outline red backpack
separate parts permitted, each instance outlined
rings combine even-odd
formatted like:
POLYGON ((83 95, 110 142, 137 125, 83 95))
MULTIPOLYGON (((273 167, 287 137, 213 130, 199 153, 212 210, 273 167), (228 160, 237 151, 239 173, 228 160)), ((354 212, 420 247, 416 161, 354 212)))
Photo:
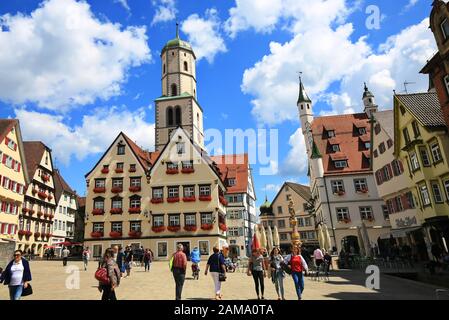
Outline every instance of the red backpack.
POLYGON ((109 278, 107 269, 103 267, 101 267, 95 272, 95 276, 96 280, 97 280, 103 285, 108 285, 110 284, 110 280, 109 278))

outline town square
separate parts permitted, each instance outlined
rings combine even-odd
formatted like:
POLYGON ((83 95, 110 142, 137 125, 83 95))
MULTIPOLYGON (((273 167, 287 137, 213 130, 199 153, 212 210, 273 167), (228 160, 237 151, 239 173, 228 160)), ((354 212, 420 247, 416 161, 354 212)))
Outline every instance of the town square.
MULTIPOLYGON (((185 0, 31 0, 26 3, 13 1, 0 3, 0 284, 0 300, 184 300, 244 300, 248 301, 301 300, 449 300, 449 64, 449 2, 440 0, 363 1, 353 0, 230 0, 226 2, 185 0)), ((206 309, 195 309, 205 315, 206 309)))

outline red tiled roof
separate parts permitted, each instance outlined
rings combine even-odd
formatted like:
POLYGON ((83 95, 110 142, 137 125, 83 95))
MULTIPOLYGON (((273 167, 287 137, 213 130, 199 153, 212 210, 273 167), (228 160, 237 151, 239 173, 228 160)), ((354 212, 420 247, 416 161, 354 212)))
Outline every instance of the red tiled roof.
POLYGON ((11 130, 18 122, 17 120, 13 119, 0 119, 0 143, 3 141, 6 136, 11 130))
POLYGON ((360 140, 363 142, 370 142, 371 138, 369 134, 364 134, 366 135, 360 136, 360 140))
POLYGON ((41 141, 24 141, 23 143, 25 154, 27 172, 30 180, 32 180, 37 169, 42 159, 44 152, 47 148, 41 141))
POLYGON ((331 153, 330 156, 333 161, 343 160, 347 160, 348 158, 344 153, 340 152, 335 152, 337 153, 331 153))
POLYGON ((227 194, 238 193, 242 193, 247 192, 248 188, 248 171, 249 169, 248 154, 231 154, 233 155, 212 156, 211 158, 216 164, 220 171, 220 175, 223 181, 229 178, 234 178, 237 183, 233 186, 227 186, 227 194))
POLYGON ((333 138, 329 138, 328 141, 330 145, 336 145, 340 144, 341 141, 342 140, 337 137, 331 137, 333 138))
POLYGON ((154 162, 158 157, 160 153, 161 152, 152 152, 146 151, 141 148, 134 142, 125 134, 123 132, 123 135, 130 147, 133 151, 137 157, 139 161, 146 170, 154 164, 154 162))
POLYGON ((369 119, 366 113, 356 113, 356 114, 316 117, 312 123, 312 129, 314 140, 323 158, 323 163, 325 174, 346 174, 370 171, 370 166, 368 160, 364 157, 363 152, 367 150, 360 144, 360 136, 356 128, 364 124, 367 129, 367 133, 362 137, 368 137, 368 142, 370 137, 369 123, 369 119), (329 139, 324 131, 330 129, 335 131, 335 138, 339 140, 340 152, 334 153, 328 146, 329 139), (340 160, 343 154, 348 161, 348 167, 344 168, 335 168, 333 161, 340 160))
POLYGON ((62 194, 64 192, 68 193, 74 196, 76 195, 76 193, 68 184, 63 178, 58 169, 55 169, 53 173, 53 177, 55 192, 55 201, 57 202, 59 201, 62 194))
POLYGON ((78 208, 85 207, 86 203, 86 197, 81 197, 77 196, 77 198, 78 208))

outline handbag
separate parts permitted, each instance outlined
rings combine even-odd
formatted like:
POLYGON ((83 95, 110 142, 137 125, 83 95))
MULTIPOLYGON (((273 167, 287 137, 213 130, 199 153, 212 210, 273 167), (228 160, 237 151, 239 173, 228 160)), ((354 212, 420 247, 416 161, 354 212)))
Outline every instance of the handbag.
POLYGON ((100 267, 95 273, 95 279, 99 281, 102 285, 108 285, 110 284, 110 280, 109 278, 107 269, 103 267, 100 267))
POLYGON ((31 285, 29 283, 26 288, 24 286, 23 288, 21 296, 23 297, 28 296, 33 294, 33 290, 31 285))
MULTIPOLYGON (((225 273, 219 272, 218 278, 219 282, 225 282, 227 277, 226 277, 225 273)), ((218 254, 217 253, 218 263, 219 269, 221 265, 220 262, 220 255, 218 254)))

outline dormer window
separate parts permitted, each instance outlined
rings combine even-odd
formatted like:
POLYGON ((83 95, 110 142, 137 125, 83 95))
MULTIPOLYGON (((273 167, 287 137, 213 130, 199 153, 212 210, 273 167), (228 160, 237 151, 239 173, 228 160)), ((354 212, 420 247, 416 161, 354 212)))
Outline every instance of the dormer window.
POLYGON ((125 145, 121 144, 120 143, 117 147, 117 155, 124 155, 125 153, 125 145))
POLYGON ((442 33, 443 36, 445 40, 449 37, 449 23, 447 19, 444 19, 440 25, 440 26, 442 33))
POLYGON ((327 137, 330 138, 335 137, 335 131, 333 130, 328 130, 327 133, 327 137))
POLYGON ((234 178, 228 178, 227 181, 227 185, 230 186, 235 186, 236 184, 236 179, 234 178))
POLYGON ((337 161, 334 161, 334 164, 336 168, 344 168, 348 167, 348 165, 347 160, 341 160, 337 161))
POLYGON ((334 144, 336 145, 332 145, 332 151, 335 152, 339 152, 340 150, 340 148, 338 144, 334 144))
POLYGON ((185 143, 183 142, 178 142, 177 144, 176 142, 177 150, 177 154, 180 155, 185 153, 185 143))
POLYGON ((371 142, 366 142, 364 143, 365 149, 370 149, 371 144, 369 143, 371 142))
POLYGON ((366 128, 364 127, 360 128, 358 128, 358 132, 361 136, 362 135, 366 134, 366 128))

